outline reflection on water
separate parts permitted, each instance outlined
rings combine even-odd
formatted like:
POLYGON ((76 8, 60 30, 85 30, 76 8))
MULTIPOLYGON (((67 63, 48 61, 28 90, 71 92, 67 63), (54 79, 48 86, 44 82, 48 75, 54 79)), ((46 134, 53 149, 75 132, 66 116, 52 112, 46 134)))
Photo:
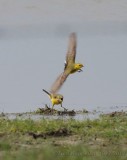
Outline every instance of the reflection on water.
POLYGON ((16 119, 14 118, 23 119, 30 119, 37 120, 46 119, 50 120, 54 119, 59 120, 59 119, 64 120, 71 119, 80 120, 95 119, 99 117, 99 114, 97 113, 92 113, 78 114, 74 115, 76 116, 61 115, 50 115, 34 114, 24 113, 21 115, 14 113, 8 113, 10 114, 5 114, 5 117, 9 119, 16 119))

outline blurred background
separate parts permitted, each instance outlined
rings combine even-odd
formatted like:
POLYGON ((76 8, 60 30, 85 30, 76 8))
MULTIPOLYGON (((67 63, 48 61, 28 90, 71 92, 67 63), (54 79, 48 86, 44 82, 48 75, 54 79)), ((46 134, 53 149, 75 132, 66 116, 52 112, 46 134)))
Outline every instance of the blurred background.
MULTIPOLYGON (((91 110, 97 107, 104 107, 109 108, 112 106, 127 106, 127 1, 125 0, 77 0, 66 0, 62 1, 56 0, 24 0, 20 1, 14 0, 1 0, 0 3, 0 112, 23 112, 36 110, 38 107, 42 107, 46 104, 51 105, 50 101, 46 94, 42 92, 42 89, 50 90, 50 87, 57 77, 63 70, 65 57, 68 45, 68 37, 71 32, 76 32, 78 37, 77 52, 76 61, 84 64, 83 72, 70 75, 66 82, 63 86, 59 93, 64 94, 64 99, 63 106, 74 110, 84 109, 91 110)), ((55 109, 61 109, 58 105, 55 109)))

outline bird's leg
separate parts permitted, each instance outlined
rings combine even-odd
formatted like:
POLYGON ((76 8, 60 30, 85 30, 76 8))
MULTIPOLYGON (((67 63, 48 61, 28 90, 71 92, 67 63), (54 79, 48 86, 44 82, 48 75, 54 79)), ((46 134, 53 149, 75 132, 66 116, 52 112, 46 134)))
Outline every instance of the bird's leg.
POLYGON ((51 113, 53 116, 53 109, 54 105, 52 105, 51 113))
POLYGON ((61 107, 65 109, 63 110, 66 111, 68 110, 62 106, 62 102, 61 104, 61 107))

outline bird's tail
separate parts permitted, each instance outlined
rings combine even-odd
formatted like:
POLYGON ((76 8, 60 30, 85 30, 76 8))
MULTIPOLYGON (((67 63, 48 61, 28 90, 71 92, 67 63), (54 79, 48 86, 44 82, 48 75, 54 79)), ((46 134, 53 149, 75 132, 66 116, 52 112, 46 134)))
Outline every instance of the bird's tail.
POLYGON ((50 96, 52 95, 47 91, 43 89, 42 89, 44 92, 50 96))

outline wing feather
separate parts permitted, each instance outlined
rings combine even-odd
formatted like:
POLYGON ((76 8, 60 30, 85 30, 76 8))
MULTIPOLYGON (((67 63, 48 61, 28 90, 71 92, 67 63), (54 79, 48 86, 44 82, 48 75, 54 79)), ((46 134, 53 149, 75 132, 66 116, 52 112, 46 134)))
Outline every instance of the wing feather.
POLYGON ((69 41, 68 50, 66 56, 66 60, 67 64, 70 63, 74 63, 75 61, 76 53, 77 41, 77 37, 75 32, 74 32, 72 33, 71 33, 69 37, 69 41))
POLYGON ((63 84, 66 80, 69 74, 68 74, 64 72, 62 74, 61 73, 51 87, 50 92, 54 94, 55 93, 59 91, 63 84))

